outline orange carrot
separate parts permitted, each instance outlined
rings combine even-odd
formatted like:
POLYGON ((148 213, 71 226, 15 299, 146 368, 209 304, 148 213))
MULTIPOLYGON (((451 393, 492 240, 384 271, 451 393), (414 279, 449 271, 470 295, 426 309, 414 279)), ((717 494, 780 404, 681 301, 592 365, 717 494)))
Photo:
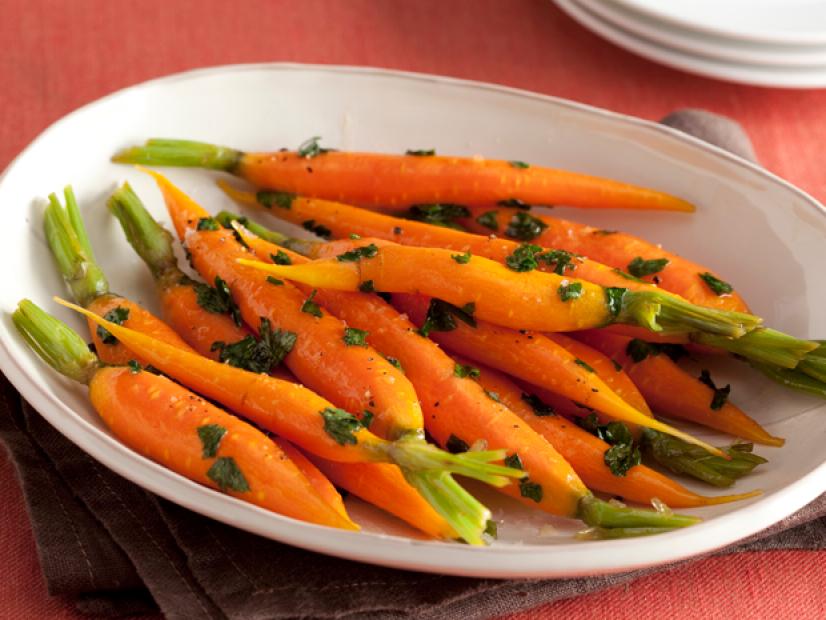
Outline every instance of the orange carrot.
POLYGON ((717 410, 711 407, 715 394, 714 390, 684 371, 666 354, 653 347, 645 347, 648 352, 636 362, 627 351, 632 339, 599 330, 576 333, 576 338, 603 352, 621 365, 632 379, 654 411, 668 417, 687 420, 762 444, 777 446, 783 445, 784 440, 771 435, 755 421, 727 399, 717 410))
POLYGON ((712 497, 702 496, 691 491, 660 473, 640 464, 632 467, 623 475, 615 475, 606 463, 605 456, 610 447, 607 443, 580 428, 569 420, 554 414, 539 401, 532 398, 504 374, 485 366, 475 364, 480 373, 477 380, 484 389, 497 395, 500 401, 558 449, 589 488, 616 496, 620 496, 623 500, 646 504, 657 499, 674 508, 685 508, 724 503, 750 497, 758 493, 712 497))
MULTIPOLYGON (((606 230, 538 213, 535 218, 545 227, 531 242, 545 247, 556 248, 583 255, 606 265, 622 270, 680 296, 698 305, 748 313, 748 308, 740 295, 732 290, 709 269, 661 248, 638 237, 618 231, 606 230)), ((487 235, 491 233, 508 236, 511 224, 522 212, 516 209, 498 207, 494 209, 473 209, 473 217, 459 219, 459 223, 472 232, 487 235)))
POLYGON ((316 137, 294 152, 248 153, 204 143, 179 140, 149 140, 145 146, 125 149, 112 157, 115 162, 154 165, 190 166, 225 170, 244 178, 257 186, 315 197, 341 200, 364 205, 397 207, 434 203, 489 204, 499 201, 518 200, 533 204, 561 204, 589 208, 613 208, 663 210, 690 212, 695 207, 684 200, 665 193, 603 178, 563 170, 530 165, 523 162, 437 156, 431 152, 401 155, 331 151, 318 146, 316 137))
POLYGON ((112 433, 129 448, 185 477, 266 509, 298 519, 345 529, 359 529, 344 513, 330 506, 301 471, 276 444, 259 431, 168 379, 136 368, 102 365, 77 334, 30 302, 24 299, 12 317, 15 325, 27 341, 43 360, 67 377, 88 384, 91 403, 112 433))
POLYGON ((342 497, 335 487, 319 468, 302 452, 287 441, 279 438, 273 438, 273 441, 296 466, 304 475, 321 498, 343 516, 348 516, 342 497))

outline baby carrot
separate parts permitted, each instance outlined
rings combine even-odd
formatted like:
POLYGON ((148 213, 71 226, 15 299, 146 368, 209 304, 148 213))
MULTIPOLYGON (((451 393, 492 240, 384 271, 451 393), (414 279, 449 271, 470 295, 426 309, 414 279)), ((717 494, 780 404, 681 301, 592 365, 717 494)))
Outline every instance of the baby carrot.
POLYGON ((152 139, 143 146, 124 149, 112 158, 115 162, 154 165, 186 166, 224 170, 246 179, 256 186, 315 197, 342 200, 356 204, 402 208, 414 204, 449 203, 490 205, 499 201, 523 201, 530 204, 563 204, 580 207, 661 210, 691 212, 695 208, 689 202, 662 192, 607 179, 559 169, 547 168, 516 161, 487 160, 479 158, 437 156, 432 152, 419 152, 400 155, 335 151, 319 147, 317 138, 312 138, 296 151, 281 151, 270 153, 249 153, 209 144, 184 140, 152 139))
MULTIPOLYGON (((129 186, 125 184, 109 199, 109 207, 119 220, 129 241, 147 264, 155 277, 162 299, 166 320, 184 335, 198 353, 209 357, 218 356, 214 342, 234 343, 251 338, 249 331, 236 325, 229 315, 210 312, 197 303, 194 282, 184 280, 175 260, 170 234, 153 219, 129 186)), ((453 529, 405 479, 400 469, 396 465, 377 463, 345 463, 329 461, 313 455, 313 460, 337 485, 395 515, 428 534, 441 539, 453 539, 458 536, 453 529)), ((306 456, 284 440, 275 440, 302 470, 323 497, 336 507, 343 506, 341 498, 326 478, 306 456)), ((294 382, 294 376, 279 366, 279 378, 294 382)), ((261 362, 260 350, 254 344, 250 362, 261 362)), ((236 366, 240 360, 232 359, 236 366)), ((278 251, 268 247, 268 252, 278 251)))
POLYGON ((568 420, 557 415, 539 399, 533 398, 504 374, 485 366, 474 363, 479 371, 478 382, 488 392, 496 393, 501 402, 550 442, 571 464, 576 472, 589 488, 620 497, 624 500, 645 504, 657 499, 674 508, 684 508, 726 503, 754 496, 760 492, 714 497, 707 497, 695 493, 660 473, 642 464, 633 465, 623 473, 615 473, 606 462, 606 453, 612 448, 607 443, 568 420))
MULTIPOLYGON (((46 238, 59 270, 77 302, 93 312, 152 335, 157 338, 178 344, 191 351, 188 345, 167 325, 137 304, 123 297, 109 292, 109 284, 102 270, 95 260, 73 191, 68 185, 64 191, 66 206, 62 206, 54 193, 49 196, 49 203, 44 214, 44 227, 46 238)), ((97 329, 93 322, 89 321, 88 325, 97 353, 104 362, 112 364, 125 364, 136 357, 106 331, 97 329)))
POLYGON ((606 354, 622 366, 632 379, 652 408, 664 416, 687 420, 762 444, 777 446, 783 445, 784 440, 771 435, 755 421, 727 399, 715 403, 715 390, 684 371, 668 355, 655 345, 598 330, 577 333, 575 337, 606 354))
POLYGON ((131 449, 185 477, 243 500, 284 515, 319 524, 353 530, 358 528, 343 511, 331 507, 294 463, 279 447, 259 431, 168 379, 134 367, 102 365, 78 334, 28 300, 22 300, 12 317, 14 324, 35 352, 54 369, 72 379, 88 385, 90 400, 103 421, 116 437, 131 449))
MULTIPOLYGON (((615 230, 606 230, 542 214, 537 213, 534 217, 542 231, 531 242, 544 247, 556 248, 584 256, 654 284, 667 291, 674 293, 695 304, 726 310, 749 312, 748 307, 737 291, 707 268, 663 249, 638 237, 615 230)), ((498 207, 494 209, 472 209, 472 216, 457 221, 468 230, 482 235, 495 234, 514 238, 509 232, 514 232, 513 223, 518 221, 524 211, 506 207, 498 207)))
POLYGON ((466 456, 446 453, 414 437, 390 442, 376 437, 352 415, 340 409, 304 387, 263 374, 258 374, 207 359, 108 321, 70 303, 57 299, 58 303, 78 311, 109 330, 132 350, 163 372, 200 393, 243 415, 264 429, 269 430, 313 453, 331 460, 346 462, 389 462, 398 464, 409 480, 469 544, 482 544, 481 534, 491 514, 457 484, 449 475, 455 473, 478 479, 494 486, 508 484, 507 476, 520 477, 525 475, 513 469, 487 463, 505 457, 502 451, 488 451, 466 456))

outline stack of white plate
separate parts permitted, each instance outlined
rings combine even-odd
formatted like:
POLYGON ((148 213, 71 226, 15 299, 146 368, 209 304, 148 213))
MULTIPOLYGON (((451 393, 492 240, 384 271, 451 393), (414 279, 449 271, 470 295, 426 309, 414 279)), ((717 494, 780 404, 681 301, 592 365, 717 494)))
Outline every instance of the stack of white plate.
POLYGON ((698 74, 736 82, 768 86, 799 88, 826 87, 826 0, 554 0, 559 7, 582 25, 625 49, 657 62, 698 74))

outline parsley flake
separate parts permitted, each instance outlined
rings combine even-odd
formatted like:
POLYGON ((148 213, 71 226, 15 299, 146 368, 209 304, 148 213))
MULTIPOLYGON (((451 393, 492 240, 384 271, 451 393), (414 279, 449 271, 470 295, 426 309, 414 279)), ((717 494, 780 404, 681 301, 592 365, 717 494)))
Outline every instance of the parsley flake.
POLYGON ((649 356, 656 356, 662 353, 666 354, 672 361, 676 361, 686 355, 686 351, 682 345, 666 343, 661 344, 648 342, 640 339, 632 339, 626 347, 626 354, 636 363, 643 361, 649 356))
POLYGON ((273 190, 262 190, 257 192, 256 197, 257 202, 266 208, 272 208, 273 206, 287 210, 291 209, 293 202, 297 196, 296 194, 288 192, 273 190))
POLYGON ((731 388, 730 384, 728 384, 722 388, 717 388, 708 371, 709 370, 703 369, 699 378, 699 380, 713 390, 713 396, 710 404, 710 408, 715 411, 720 410, 726 403, 730 394, 731 388))
POLYGON ((641 454, 638 446, 634 444, 633 436, 627 426, 621 422, 611 422, 605 425, 600 425, 596 413, 591 413, 584 418, 577 419, 576 423, 585 430, 607 443, 611 446, 604 453, 603 460, 614 476, 623 477, 632 467, 641 463, 641 454))
POLYGON ((271 328, 271 323, 267 318, 261 317, 258 340, 252 335, 248 335, 236 342, 228 344, 218 340, 212 344, 210 351, 220 350, 218 361, 256 373, 267 373, 282 362, 286 356, 293 348, 297 340, 297 335, 293 332, 271 328))
POLYGON ((611 317, 616 318, 622 310, 624 298, 627 292, 627 288, 613 287, 605 287, 606 304, 611 317))
POLYGON ((422 222, 438 226, 461 230, 466 230, 454 220, 458 219, 470 217, 471 214, 468 208, 462 205, 447 203, 435 204, 419 204, 411 206, 407 214, 407 218, 413 220, 422 222))
POLYGON ((541 235, 544 230, 548 227, 544 222, 524 211, 520 211, 513 215, 505 231, 506 236, 523 241, 530 241, 541 235))
POLYGON ((321 411, 320 413, 324 420, 324 430, 329 435, 340 445, 357 445, 357 440, 356 433, 363 427, 362 423, 354 416, 342 409, 329 407, 321 411))
POLYGON ((337 260, 341 262, 356 262, 366 257, 367 259, 375 257, 378 253, 378 247, 372 243, 371 244, 351 250, 337 256, 337 260))
POLYGON ((321 224, 316 224, 314 219, 310 219, 302 223, 302 227, 306 230, 320 237, 328 240, 331 238, 332 232, 329 228, 321 224))
POLYGON ((479 377, 481 373, 479 369, 473 366, 469 365, 464 365, 459 363, 455 363, 453 375, 460 378, 470 378, 475 379, 479 377))
POLYGON ((455 454, 469 451, 469 445, 464 441, 455 435, 451 434, 448 439, 445 445, 446 450, 451 453, 455 454))
POLYGON ((292 265, 292 261, 290 257, 287 253, 282 250, 278 250, 276 254, 270 254, 270 258, 274 264, 279 265, 292 265))
POLYGON ((313 300, 317 293, 317 290, 314 289, 310 294, 308 298, 304 301, 300 309, 302 312, 310 314, 318 318, 322 318, 322 312, 320 306, 316 303, 313 300))
POLYGON ((370 293, 375 292, 374 281, 372 280, 367 280, 359 284, 359 291, 366 293, 370 293))
POLYGON ((582 360, 578 358, 574 359, 574 363, 582 367, 588 372, 592 373, 596 372, 594 370, 589 364, 582 360))
POLYGON ((361 425, 368 430, 374 419, 375 415, 374 413, 368 410, 364 410, 362 414, 361 425))
POLYGON ((644 283, 644 281, 637 277, 636 277, 617 268, 615 268, 611 271, 624 279, 635 282, 644 283))
POLYGON ((195 283, 195 287, 197 302, 204 310, 216 314, 229 314, 237 326, 242 326, 240 310, 234 301, 228 285, 220 276, 215 276, 215 286, 211 287, 202 283, 195 283))
POLYGON ((215 457, 220 443, 227 432, 225 427, 215 424, 207 424, 197 428, 196 431, 202 444, 202 458, 210 458, 215 457))
POLYGON ((525 210, 530 210, 532 206, 529 204, 519 199, 514 198, 510 198, 505 200, 501 200, 496 203, 498 206, 510 208, 515 208, 525 210))
POLYGON ((579 298, 582 294, 582 284, 579 282, 571 282, 573 283, 559 285, 558 293, 561 300, 565 302, 579 298))
POLYGON ((524 467, 518 453, 515 452, 511 455, 506 456, 503 462, 505 466, 515 469, 524 470, 524 467))
POLYGON ((351 240, 360 240, 362 236, 356 233, 351 233, 350 232, 349 237, 351 240))
POLYGON ((493 520, 488 520, 485 527, 484 534, 494 539, 498 539, 498 529, 497 522, 493 520))
POLYGON ((577 266, 573 260, 577 255, 567 251, 554 249, 537 257, 545 262, 550 266, 553 266, 553 272, 558 275, 564 275, 565 270, 574 271, 577 266))
POLYGON ((617 230, 602 229, 599 229, 592 231, 591 235, 606 236, 617 234, 617 230))
POLYGON ((344 330, 343 341, 348 346, 354 346, 367 347, 366 338, 369 332, 354 328, 346 327, 344 330))
POLYGON ((321 138, 320 136, 313 136, 300 145, 297 151, 297 155, 306 159, 310 159, 331 151, 333 149, 324 148, 320 147, 318 143, 321 138))
POLYGON ((514 168, 521 169, 526 169, 530 167, 530 164, 527 163, 522 161, 516 160, 510 160, 512 161, 508 161, 508 164, 514 168))
POLYGON ((489 398, 495 402, 501 402, 499 394, 495 392, 489 390, 485 390, 485 393, 488 397, 489 398))
POLYGON ((451 257, 453 260, 459 264, 465 264, 469 263, 470 259, 471 259, 472 255, 470 251, 466 251, 465 253, 461 254, 452 254, 451 257))
POLYGON ((547 404, 538 397, 538 396, 526 393, 521 393, 521 399, 531 407, 535 415, 539 417, 544 417, 556 415, 553 407, 547 404))
POLYGON ((512 270, 518 272, 525 272, 535 270, 538 266, 537 255, 542 252, 542 247, 533 244, 523 243, 515 249, 513 253, 506 257, 505 262, 506 266, 512 270))
POLYGON ((521 496, 532 500, 537 503, 541 502, 543 498, 543 487, 539 484, 531 481, 527 477, 520 480, 519 485, 521 496))
POLYGON ((386 356, 382 354, 386 361, 399 370, 403 372, 404 372, 404 370, 401 364, 397 358, 389 356, 386 356))
POLYGON ((497 211, 488 211, 476 217, 476 222, 485 227, 493 231, 498 231, 499 228, 497 216, 497 211))
POLYGON ((409 149, 405 151, 405 155, 411 156, 422 157, 435 156, 436 154, 435 149, 409 149))
MULTIPOLYGON (((129 317, 129 308, 118 306, 108 311, 103 318, 108 321, 121 326, 129 317)), ((99 325, 96 329, 96 334, 103 344, 112 345, 117 344, 117 339, 104 327, 99 325)))
POLYGON ((658 273, 664 269, 670 262, 668 258, 650 259, 646 260, 639 256, 637 256, 628 264, 627 269, 628 273, 638 278, 658 273))
POLYGON ((467 303, 462 309, 440 299, 434 298, 430 302, 425 320, 418 332, 422 336, 426 337, 433 331, 439 331, 443 332, 456 330, 457 326, 455 319, 457 318, 471 327, 476 327, 476 321, 472 313, 467 310, 475 311, 475 303, 472 307, 467 303))
POLYGON ((280 286, 284 285, 284 284, 283 280, 278 279, 272 276, 267 276, 266 279, 267 282, 276 286, 280 286))
POLYGON ((250 488, 248 483, 233 457, 219 457, 212 465, 207 472, 207 477, 217 484, 221 491, 225 492, 229 490, 239 492, 248 492, 250 488))
POLYGON ((136 360, 132 359, 126 362, 131 374, 138 374, 141 370, 141 364, 136 360))
POLYGON ((734 289, 730 284, 719 279, 709 272, 705 272, 698 275, 716 295, 719 296, 732 293, 734 289))
POLYGON ((197 231, 216 231, 221 229, 221 227, 215 219, 211 217, 204 218, 199 218, 197 225, 197 231))

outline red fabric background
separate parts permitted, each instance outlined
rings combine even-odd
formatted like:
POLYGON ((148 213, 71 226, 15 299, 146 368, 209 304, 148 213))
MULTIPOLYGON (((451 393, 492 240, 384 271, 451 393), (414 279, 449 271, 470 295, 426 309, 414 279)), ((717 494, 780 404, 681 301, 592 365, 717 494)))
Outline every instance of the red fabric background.
MULTIPOLYGON (((151 78, 196 67, 232 63, 282 61, 382 66, 494 82, 559 96, 651 119, 682 107, 700 107, 734 117, 746 127, 765 166, 823 200, 826 196, 826 174, 819 152, 826 141, 826 91, 789 91, 738 86, 692 76, 650 63, 609 45, 565 17, 548 0, 316 0, 290 1, 146 0, 3 0, 0 30, 0 169, 49 124, 77 107, 106 93, 151 78)), ((779 552, 710 559, 670 573, 644 578, 629 586, 550 605, 520 617, 643 618, 652 617, 826 618, 826 552, 779 552)), ((31 532, 10 464, 0 461, 0 549, 0 615, 4 618, 79 618, 67 602, 48 598, 38 568, 31 532)))

